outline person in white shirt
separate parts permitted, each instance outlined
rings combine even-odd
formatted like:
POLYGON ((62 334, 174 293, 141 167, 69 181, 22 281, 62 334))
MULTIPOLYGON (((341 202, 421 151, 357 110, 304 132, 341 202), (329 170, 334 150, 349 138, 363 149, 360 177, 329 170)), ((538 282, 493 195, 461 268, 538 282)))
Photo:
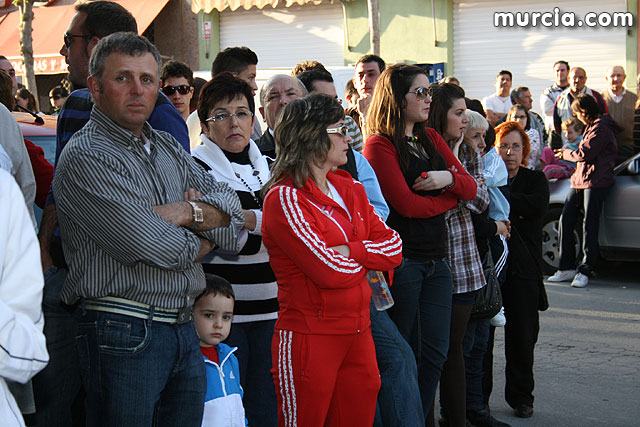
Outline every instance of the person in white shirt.
POLYGON ((510 95, 510 91, 512 86, 512 73, 507 70, 501 70, 496 77, 495 83, 496 93, 482 99, 482 104, 487 115, 488 122, 493 126, 509 111, 512 106, 510 95))
POLYGON ((11 174, 18 184, 22 192, 30 216, 35 227, 35 217, 33 211, 33 205, 36 193, 36 184, 34 174, 25 144, 23 136, 18 124, 9 111, 4 105, 0 103, 0 144, 11 160, 13 167, 11 174))
POLYGON ((25 426, 24 421, 15 399, 9 389, 8 382, 27 383, 34 375, 45 367, 48 361, 48 355, 43 331, 44 321, 41 307, 42 301, 43 279, 38 242, 20 188, 8 172, 0 169, 0 215, 0 348, 0 418, 2 426, 25 426))

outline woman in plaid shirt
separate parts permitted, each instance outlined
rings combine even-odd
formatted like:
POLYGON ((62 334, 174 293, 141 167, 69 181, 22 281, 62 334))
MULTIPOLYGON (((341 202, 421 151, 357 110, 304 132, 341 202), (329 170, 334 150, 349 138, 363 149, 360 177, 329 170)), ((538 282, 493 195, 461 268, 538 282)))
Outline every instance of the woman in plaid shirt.
POLYGON ((484 181, 482 164, 480 155, 470 141, 464 139, 464 131, 468 122, 464 90, 457 85, 448 83, 432 86, 432 102, 428 125, 440 133, 468 173, 477 181, 477 192, 474 200, 459 202, 457 206, 446 213, 446 222, 449 239, 448 249, 453 279, 453 294, 449 348, 447 361, 444 365, 440 383, 441 389, 440 397, 443 416, 450 426, 466 426, 466 406, 465 373, 462 343, 475 299, 476 292, 486 284, 477 248, 471 212, 482 213, 489 206, 489 195, 484 181))

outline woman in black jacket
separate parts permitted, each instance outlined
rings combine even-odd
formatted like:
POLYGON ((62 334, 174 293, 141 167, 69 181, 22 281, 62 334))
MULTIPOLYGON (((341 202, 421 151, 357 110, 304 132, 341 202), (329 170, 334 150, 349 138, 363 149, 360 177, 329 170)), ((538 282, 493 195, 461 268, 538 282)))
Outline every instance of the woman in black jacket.
MULTIPOLYGON (((503 303, 507 320, 505 327, 506 383, 505 392, 506 401, 514 409, 516 417, 527 418, 533 415, 533 391, 534 385, 533 372, 534 350, 539 330, 539 312, 548 308, 547 296, 544 288, 542 270, 542 234, 543 218, 549 202, 549 190, 547 181, 543 172, 527 169, 522 163, 528 151, 529 138, 518 122, 506 122, 496 128, 496 146, 507 167, 511 187, 510 206, 511 235, 508 241, 509 252, 506 282, 503 286, 503 303)), ((485 400, 489 399, 490 390, 485 390, 485 400)))

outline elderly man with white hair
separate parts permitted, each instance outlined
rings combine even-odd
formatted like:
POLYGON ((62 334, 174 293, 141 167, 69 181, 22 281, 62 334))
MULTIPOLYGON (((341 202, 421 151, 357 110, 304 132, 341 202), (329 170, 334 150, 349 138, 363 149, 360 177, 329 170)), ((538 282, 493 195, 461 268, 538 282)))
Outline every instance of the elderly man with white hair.
POLYGON ((260 105, 259 110, 267 125, 267 128, 257 143, 261 152, 271 158, 275 160, 275 145, 273 137, 274 128, 279 114, 282 108, 294 100, 306 96, 308 92, 303 83, 295 77, 288 75, 278 74, 271 77, 263 86, 260 91, 260 105))

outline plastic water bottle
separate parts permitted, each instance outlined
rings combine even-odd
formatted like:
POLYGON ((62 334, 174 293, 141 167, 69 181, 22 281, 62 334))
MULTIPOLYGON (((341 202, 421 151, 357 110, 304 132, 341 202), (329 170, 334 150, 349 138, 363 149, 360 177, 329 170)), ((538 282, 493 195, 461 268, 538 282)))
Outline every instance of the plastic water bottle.
POLYGON ((379 271, 368 271, 366 275, 368 281, 372 289, 372 298, 375 306, 378 311, 383 311, 391 307, 394 303, 389 287, 383 274, 379 271))

